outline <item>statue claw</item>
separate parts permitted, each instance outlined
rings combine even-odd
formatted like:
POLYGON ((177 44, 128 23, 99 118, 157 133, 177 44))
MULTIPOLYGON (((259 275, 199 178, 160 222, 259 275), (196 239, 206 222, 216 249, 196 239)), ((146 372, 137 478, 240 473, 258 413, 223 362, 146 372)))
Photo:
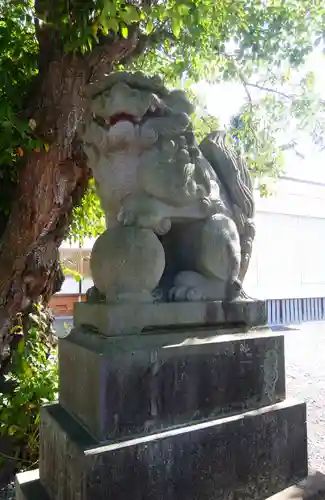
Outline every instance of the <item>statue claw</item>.
POLYGON ((163 235, 167 233, 171 228, 171 222, 169 218, 158 219, 155 215, 149 214, 141 214, 137 216, 134 212, 127 210, 122 208, 119 212, 117 216, 117 221, 121 224, 125 226, 135 225, 141 228, 148 229, 152 229, 155 233, 159 235, 163 235))
POLYGON ((122 224, 126 226, 128 226, 134 224, 135 220, 135 216, 132 212, 121 209, 117 216, 117 221, 122 224))
POLYGON ((201 291, 199 289, 195 287, 179 286, 175 286, 170 289, 168 296, 170 301, 179 302, 192 302, 199 301, 203 300, 203 296, 201 291))

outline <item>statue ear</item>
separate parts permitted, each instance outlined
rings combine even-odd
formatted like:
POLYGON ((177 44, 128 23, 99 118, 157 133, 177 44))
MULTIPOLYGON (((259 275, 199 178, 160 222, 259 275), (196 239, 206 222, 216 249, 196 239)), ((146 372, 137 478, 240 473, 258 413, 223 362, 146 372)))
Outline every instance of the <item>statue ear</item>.
POLYGON ((174 113, 184 113, 190 116, 194 113, 195 107, 188 99, 184 91, 180 90, 173 90, 165 99, 167 106, 171 108, 174 113))

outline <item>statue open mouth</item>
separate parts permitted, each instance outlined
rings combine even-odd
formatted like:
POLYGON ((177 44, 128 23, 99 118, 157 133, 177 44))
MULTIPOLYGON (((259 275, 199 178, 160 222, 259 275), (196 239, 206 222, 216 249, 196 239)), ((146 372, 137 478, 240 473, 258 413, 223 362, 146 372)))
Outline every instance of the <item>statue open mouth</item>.
POLYGON ((132 123, 134 125, 138 123, 139 123, 134 116, 131 115, 126 113, 120 113, 115 115, 114 115, 108 119, 103 118, 102 116, 96 115, 94 113, 93 117, 94 121, 103 128, 108 130, 115 125, 120 122, 125 121, 132 123))
POLYGON ((109 125, 112 126, 116 125, 119 122, 124 121, 128 121, 134 124, 135 124, 139 123, 139 119, 138 121, 135 116, 125 113, 120 113, 112 116, 109 121, 109 125))
POLYGON ((120 122, 128 122, 134 125, 142 124, 149 119, 154 118, 163 117, 164 115, 163 111, 159 107, 155 107, 151 109, 148 109, 142 118, 137 117, 131 114, 124 112, 117 113, 113 115, 107 119, 97 114, 93 114, 93 118, 96 123, 102 127, 107 130, 114 126, 120 122))

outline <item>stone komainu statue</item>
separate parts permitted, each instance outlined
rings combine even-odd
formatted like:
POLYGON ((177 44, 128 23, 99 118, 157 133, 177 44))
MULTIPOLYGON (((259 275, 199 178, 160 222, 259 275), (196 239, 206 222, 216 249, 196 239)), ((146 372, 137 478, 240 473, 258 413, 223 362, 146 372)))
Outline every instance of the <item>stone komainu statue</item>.
POLYGON ((195 109, 181 90, 169 91, 158 77, 149 78, 140 73, 119 72, 107 76, 105 81, 89 88, 89 108, 80 131, 88 161, 96 181, 98 193, 106 216, 107 230, 95 243, 91 259, 91 266, 95 287, 109 301, 151 300, 152 296, 172 301, 231 300, 245 296, 241 286, 249 263, 255 231, 253 222, 254 208, 252 183, 245 160, 227 146, 225 135, 219 132, 209 134, 199 146, 196 142, 190 117, 195 109))

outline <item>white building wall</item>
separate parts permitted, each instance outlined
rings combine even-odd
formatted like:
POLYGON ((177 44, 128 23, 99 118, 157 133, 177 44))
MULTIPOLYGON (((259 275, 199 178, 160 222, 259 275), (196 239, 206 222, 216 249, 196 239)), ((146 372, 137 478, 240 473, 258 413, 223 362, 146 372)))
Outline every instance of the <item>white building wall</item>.
MULTIPOLYGON (((262 199, 256 193, 256 234, 250 266, 245 281, 245 290, 250 296, 268 299, 293 298, 325 297, 325 184, 304 181, 288 178, 284 178, 275 182, 273 195, 262 199)), ((72 277, 67 277, 60 293, 70 294, 79 292, 79 285, 72 277)), ((88 278, 81 283, 83 293, 92 285, 92 281, 88 278)), ((86 246, 91 247, 93 242, 88 242, 86 246)))
POLYGON ((252 296, 271 299, 290 298, 325 297, 325 185, 287 178, 277 182, 276 191, 271 197, 264 199, 256 197, 257 212, 256 217, 256 226, 257 232, 254 246, 252 260, 245 281, 245 290, 252 296))
MULTIPOLYGON (((79 284, 74 278, 67 276, 59 293, 68 295, 73 294, 79 294, 80 290, 79 284)), ((93 284, 92 280, 90 278, 86 278, 81 281, 81 293, 84 294, 93 284)))

